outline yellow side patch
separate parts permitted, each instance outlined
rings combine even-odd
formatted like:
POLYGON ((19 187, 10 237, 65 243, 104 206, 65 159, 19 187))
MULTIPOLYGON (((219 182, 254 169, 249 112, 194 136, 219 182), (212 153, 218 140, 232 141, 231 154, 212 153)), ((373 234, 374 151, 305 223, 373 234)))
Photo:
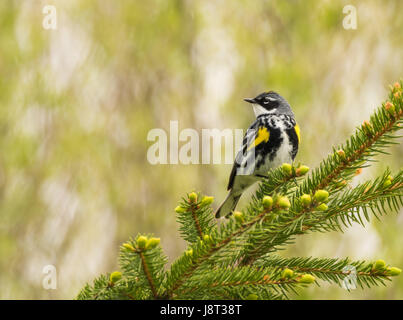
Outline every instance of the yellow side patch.
POLYGON ((269 141, 270 133, 267 129, 266 127, 260 127, 257 134, 255 139, 253 143, 252 142, 248 148, 248 150, 255 147, 261 143, 264 142, 268 143, 267 142, 269 141))
POLYGON ((294 128, 298 138, 298 139, 299 144, 301 139, 300 134, 300 128, 298 124, 296 124, 294 128))

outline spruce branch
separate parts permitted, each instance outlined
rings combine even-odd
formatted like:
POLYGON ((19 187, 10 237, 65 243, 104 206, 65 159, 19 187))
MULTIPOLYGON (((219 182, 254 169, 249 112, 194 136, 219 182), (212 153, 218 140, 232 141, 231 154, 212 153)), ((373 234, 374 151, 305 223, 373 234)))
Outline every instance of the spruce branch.
POLYGON ((334 283, 338 285, 342 285, 342 281, 346 280, 347 277, 351 275, 355 282, 362 288, 367 287, 369 288, 380 284, 385 286, 385 281, 391 281, 391 275, 389 271, 392 268, 386 266, 378 270, 374 268, 375 262, 355 261, 351 261, 349 258, 339 259, 303 257, 285 258, 277 256, 268 256, 261 258, 255 266, 269 268, 279 271, 286 269, 290 269, 294 272, 308 273, 313 275, 319 279, 328 282, 334 283))
POLYGON ((114 299, 127 300, 132 300, 139 299, 137 295, 133 296, 131 293, 135 292, 136 290, 132 288, 132 286, 126 279, 111 281, 111 276, 113 274, 102 275, 94 280, 92 287, 88 284, 81 290, 77 297, 78 300, 110 300, 114 299))
POLYGON ((213 270, 206 275, 200 275, 196 277, 192 286, 188 286, 178 291, 178 298, 183 298, 197 295, 200 297, 210 296, 212 292, 235 299, 246 299, 251 294, 256 294, 261 299, 275 299, 287 297, 287 292, 291 291, 295 293, 295 287, 300 286, 305 284, 300 280, 307 274, 300 274, 292 278, 282 278, 277 270, 269 268, 257 268, 247 267, 229 268, 217 268, 213 270))
POLYGON ((203 240, 203 236, 210 233, 212 229, 216 227, 216 222, 212 213, 211 204, 214 199, 213 197, 205 196, 201 199, 200 195, 193 192, 188 195, 187 199, 183 198, 181 204, 177 207, 175 209, 177 216, 177 221, 180 226, 179 228, 181 236, 189 243, 194 243, 199 240, 203 240))
POLYGON ((314 203, 308 207, 304 207, 301 203, 301 198, 294 198, 294 206, 287 212, 278 217, 276 223, 262 224, 252 232, 249 233, 249 239, 240 254, 240 264, 245 265, 253 263, 258 257, 270 252, 276 251, 279 246, 292 243, 294 240, 293 236, 315 231, 325 232, 334 230, 343 231, 341 225, 348 227, 353 223, 357 222, 364 225, 362 215, 369 222, 369 209, 377 217, 385 212, 385 202, 391 211, 398 211, 403 204, 403 171, 398 172, 393 179, 389 180, 390 172, 388 169, 382 176, 374 181, 369 181, 359 185, 351 190, 347 189, 342 193, 331 195, 329 205, 326 211, 318 210, 319 206, 314 203), (391 183, 386 185, 387 181, 391 181, 391 183))
POLYGON ((233 240, 244 233, 264 218, 264 216, 270 212, 270 209, 265 209, 264 211, 241 224, 237 224, 234 219, 232 219, 218 230, 214 229, 211 236, 209 236, 210 240, 208 244, 201 240, 191 246, 191 254, 185 253, 172 264, 170 270, 167 275, 167 288, 168 296, 173 297, 178 289, 184 284, 186 280, 193 276, 200 266, 210 258, 217 252, 233 240))
MULTIPOLYGON (((283 215, 279 224, 270 226, 270 230, 262 228, 249 238, 245 247, 239 258, 241 265, 252 264, 259 255, 273 251, 276 245, 293 243, 290 235, 297 234, 307 229, 313 228, 313 224, 303 225, 307 215, 311 210, 303 210, 299 205, 301 196, 314 193, 324 187, 332 194, 336 194, 345 188, 347 181, 351 180, 357 171, 365 167, 365 162, 378 153, 384 153, 383 148, 388 145, 393 144, 396 137, 393 133, 401 129, 403 110, 402 94, 396 96, 396 92, 401 92, 401 83, 399 89, 392 89, 390 96, 393 103, 385 102, 382 107, 377 109, 369 122, 365 122, 347 142, 331 155, 320 164, 318 168, 314 170, 310 176, 306 178, 294 192, 291 197, 292 205, 289 215, 283 215), (392 110, 386 107, 393 104, 392 110)), ((397 208, 397 199, 392 202, 397 208)), ((319 219, 315 223, 320 224, 323 220, 319 219)), ((345 216, 341 215, 342 223, 345 216)), ((336 223, 336 227, 340 225, 336 223)))
POLYGON ((152 298, 157 299, 161 298, 162 292, 162 285, 165 280, 165 274, 164 267, 166 263, 166 258, 163 254, 160 246, 158 246, 159 242, 159 238, 154 238, 150 236, 144 236, 138 235, 135 240, 131 240, 122 246, 120 254, 120 264, 126 275, 128 275, 128 279, 135 283, 137 287, 142 287, 145 292, 149 294, 152 298))
POLYGON ((375 262, 353 261, 346 259, 316 258, 283 258, 273 253, 294 242, 297 236, 313 232, 341 231, 355 223, 365 224, 373 214, 377 219, 389 211, 398 211, 403 205, 403 170, 393 174, 388 170, 374 180, 347 187, 353 177, 372 162, 375 155, 387 153, 384 148, 395 143, 396 133, 402 126, 403 105, 402 100, 402 83, 394 83, 389 98, 375 113, 356 130, 355 134, 342 145, 337 147, 308 177, 304 177, 309 168, 299 165, 285 164, 280 168, 270 170, 246 208, 241 211, 234 212, 231 218, 218 225, 212 213, 211 203, 214 199, 194 192, 189 193, 175 210, 181 235, 188 243, 188 249, 165 271, 166 259, 159 245, 159 238, 140 235, 121 246, 120 263, 123 274, 116 272, 96 278, 92 285, 85 285, 77 299, 283 299, 287 299, 290 293, 297 292, 297 288, 314 283, 319 284, 318 280, 339 284, 347 277, 354 276, 361 288, 382 285, 402 272, 399 268, 388 266, 382 259, 375 262))
POLYGON ((364 217, 366 221, 370 221, 370 216, 369 209, 372 213, 379 221, 378 215, 382 215, 386 213, 385 203, 391 212, 397 212, 403 205, 403 170, 396 174, 393 180, 389 180, 390 173, 388 169, 382 177, 377 178, 374 182, 369 181, 347 191, 331 200, 329 207, 325 215, 317 215, 315 223, 307 224, 303 225, 303 233, 310 229, 317 231, 326 231, 340 229, 341 223, 346 227, 350 226, 354 223, 359 223, 364 226, 364 217), (392 183, 388 184, 389 181, 392 183))
POLYGON ((158 296, 157 290, 155 285, 154 280, 149 269, 148 263, 145 257, 143 252, 138 252, 138 253, 140 257, 144 273, 147 279, 149 285, 153 294, 154 298, 157 298, 158 296))
POLYGON ((327 189, 329 192, 340 188, 340 182, 347 181, 354 177, 356 170, 365 167, 365 163, 373 158, 376 154, 388 154, 383 150, 388 146, 394 144, 394 140, 400 137, 391 134, 401 129, 403 110, 403 102, 402 95, 395 96, 396 90, 392 90, 390 94, 390 99, 393 103, 388 101, 383 103, 382 107, 379 107, 370 118, 370 121, 365 121, 361 126, 356 129, 356 133, 342 145, 337 148, 333 148, 333 152, 325 159, 301 185, 295 195, 300 196, 305 193, 311 193, 320 189, 327 189), (393 104, 393 110, 388 109, 389 104, 393 104))

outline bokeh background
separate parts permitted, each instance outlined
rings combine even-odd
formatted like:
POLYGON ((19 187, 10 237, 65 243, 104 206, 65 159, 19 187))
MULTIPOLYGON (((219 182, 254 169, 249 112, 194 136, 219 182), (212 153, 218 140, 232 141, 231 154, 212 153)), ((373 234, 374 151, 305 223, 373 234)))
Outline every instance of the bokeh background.
MULTIPOLYGON (((154 143, 147 140, 147 133, 155 127, 168 131, 170 120, 179 120, 179 129, 246 128, 254 119, 252 111, 242 99, 270 89, 279 92, 291 103, 302 131, 302 143, 297 160, 313 168, 330 151, 333 145, 344 141, 386 97, 388 85, 403 77, 403 2, 399 0, 333 1, 251 1, 83 0, 55 1, 1 0, 0 9, 0 299, 73 299, 83 285, 101 273, 116 270, 120 243, 140 232, 150 232, 162 238, 161 244, 171 263, 186 246, 179 236, 173 208, 185 193, 194 189, 216 197, 215 207, 224 198, 231 164, 191 165, 151 165, 147 160, 147 150, 154 143), (45 30, 42 25, 44 5, 55 5, 57 10, 57 30, 45 30), (43 267, 50 264, 57 268, 57 290, 43 290, 43 267), (354 5, 357 10, 357 30, 343 29, 344 5, 354 5)), ((374 220, 365 227, 355 226, 342 233, 315 234, 302 237, 285 251, 284 255, 340 257, 348 256, 355 259, 384 259, 391 265, 403 267, 403 215, 390 214, 379 221, 374 220)), ((397 277, 386 287, 348 292, 334 285, 309 288, 300 292, 299 299, 403 299, 403 277, 397 277)), ((356 180, 372 178, 388 166, 395 171, 402 165, 403 147, 396 146, 373 167, 365 170, 356 180)), ((240 206, 249 199, 245 195, 240 206)))

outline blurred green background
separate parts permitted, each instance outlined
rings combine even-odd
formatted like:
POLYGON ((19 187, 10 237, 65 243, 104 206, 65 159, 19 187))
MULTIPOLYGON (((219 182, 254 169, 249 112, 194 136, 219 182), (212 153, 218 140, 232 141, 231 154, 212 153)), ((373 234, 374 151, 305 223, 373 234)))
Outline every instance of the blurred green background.
MULTIPOLYGON (((247 128, 254 118, 251 108, 241 100, 270 89, 277 91, 291 103, 302 131, 302 142, 297 160, 313 168, 330 151, 333 145, 344 141, 386 97, 389 85, 403 76, 403 2, 399 0, 340 1, 245 1, 90 0, 48 1, 1 0, 0 8, 0 299, 72 299, 85 283, 101 273, 116 270, 119 244, 140 232, 150 232, 162 238, 161 244, 171 263, 186 246, 179 236, 173 208, 186 192, 197 190, 216 197, 215 208, 224 197, 231 165, 151 165, 147 160, 147 150, 154 143, 146 140, 149 130, 160 127, 168 132, 170 120, 179 120, 179 130, 193 128, 200 132, 204 128, 247 128), (44 5, 54 5, 57 10, 57 30, 45 30, 42 25, 44 5), (57 290, 43 290, 43 267, 50 264, 57 268, 57 290), (343 29, 343 6, 351 4, 357 8, 357 30, 343 29)), ((384 259, 393 266, 403 267, 403 216, 392 214, 365 226, 354 226, 343 233, 315 234, 301 237, 283 255, 349 257, 356 259, 384 259)), ((348 292, 340 287, 325 285, 302 290, 298 299, 403 299, 403 277, 397 277, 385 287, 348 292)), ((373 167, 365 170, 356 180, 372 178, 389 165, 395 171, 402 165, 403 147, 396 146, 373 167)), ((242 198, 240 207, 248 201, 247 195, 242 198)))

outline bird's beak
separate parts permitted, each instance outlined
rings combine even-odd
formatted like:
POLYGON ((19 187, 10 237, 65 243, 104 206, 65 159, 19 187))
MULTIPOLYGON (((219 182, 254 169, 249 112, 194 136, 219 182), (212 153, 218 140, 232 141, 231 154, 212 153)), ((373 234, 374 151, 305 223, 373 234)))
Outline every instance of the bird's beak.
POLYGON ((256 103, 255 99, 254 98, 250 99, 252 98, 246 98, 243 100, 249 103, 256 103))

